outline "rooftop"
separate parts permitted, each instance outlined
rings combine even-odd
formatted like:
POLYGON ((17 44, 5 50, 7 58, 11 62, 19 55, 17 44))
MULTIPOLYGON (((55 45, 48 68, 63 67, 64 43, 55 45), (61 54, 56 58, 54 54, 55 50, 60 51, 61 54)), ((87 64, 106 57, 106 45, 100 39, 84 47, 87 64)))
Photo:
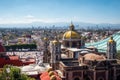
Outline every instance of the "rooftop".
POLYGON ((84 49, 72 48, 68 48, 66 49, 74 52, 80 52, 85 51, 92 52, 93 50, 88 49, 84 49))

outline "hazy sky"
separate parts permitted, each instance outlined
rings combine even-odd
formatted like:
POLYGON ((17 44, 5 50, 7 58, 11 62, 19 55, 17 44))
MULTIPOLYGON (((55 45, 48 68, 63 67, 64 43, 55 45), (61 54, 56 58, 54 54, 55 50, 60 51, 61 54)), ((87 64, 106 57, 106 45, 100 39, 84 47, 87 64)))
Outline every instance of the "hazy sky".
POLYGON ((37 22, 41 21, 42 22, 69 22, 71 21, 76 22, 74 21, 82 22, 99 23, 119 23, 120 25, 120 0, 0 0, 0 24, 13 23, 24 23, 37 22))

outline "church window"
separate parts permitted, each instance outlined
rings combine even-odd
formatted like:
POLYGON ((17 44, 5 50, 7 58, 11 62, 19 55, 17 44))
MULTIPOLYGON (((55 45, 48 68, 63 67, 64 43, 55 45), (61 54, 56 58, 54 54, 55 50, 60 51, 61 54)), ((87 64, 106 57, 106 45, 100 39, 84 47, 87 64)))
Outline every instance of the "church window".
POLYGON ((116 80, 120 80, 120 75, 118 75, 116 80))
POLYGON ((91 80, 90 77, 86 76, 85 79, 86 80, 91 80))
POLYGON ((75 80, 81 80, 77 77, 75 78, 73 79, 75 80))
POLYGON ((56 60, 58 60, 58 55, 56 55, 56 60))
POLYGON ((101 77, 97 80, 105 80, 103 79, 105 78, 101 77))

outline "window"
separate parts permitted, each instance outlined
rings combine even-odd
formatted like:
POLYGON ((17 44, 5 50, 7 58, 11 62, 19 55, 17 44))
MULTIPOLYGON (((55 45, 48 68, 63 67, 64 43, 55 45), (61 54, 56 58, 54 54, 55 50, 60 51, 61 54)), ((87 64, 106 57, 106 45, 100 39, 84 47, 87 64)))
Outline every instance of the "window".
POLYGON ((103 77, 99 77, 99 79, 97 80, 104 80, 104 78, 103 77))
POLYGON ((120 80, 120 75, 118 75, 116 80, 120 80))
POLYGON ((85 77, 85 80, 92 80, 88 77, 89 76, 85 77))
POLYGON ((75 78, 73 79, 75 80, 81 80, 77 77, 75 78))
POLYGON ((56 55, 56 60, 58 60, 58 55, 56 55))
POLYGON ((102 78, 98 79, 101 80, 105 80, 102 78))

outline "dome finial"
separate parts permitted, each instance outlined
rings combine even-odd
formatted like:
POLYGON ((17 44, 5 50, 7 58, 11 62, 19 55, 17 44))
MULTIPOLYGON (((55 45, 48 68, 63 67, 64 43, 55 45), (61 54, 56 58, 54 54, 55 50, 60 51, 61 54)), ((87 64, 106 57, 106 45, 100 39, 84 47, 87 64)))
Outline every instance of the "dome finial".
POLYGON ((58 40, 57 36, 55 36, 54 39, 57 40, 58 40))
POLYGON ((107 42, 112 43, 114 42, 114 41, 112 36, 111 36, 109 41, 107 42))
POLYGON ((74 26, 71 20, 71 24, 69 28, 71 29, 69 30, 74 30, 74 26))
POLYGON ((113 40, 113 36, 111 36, 110 39, 113 40))

